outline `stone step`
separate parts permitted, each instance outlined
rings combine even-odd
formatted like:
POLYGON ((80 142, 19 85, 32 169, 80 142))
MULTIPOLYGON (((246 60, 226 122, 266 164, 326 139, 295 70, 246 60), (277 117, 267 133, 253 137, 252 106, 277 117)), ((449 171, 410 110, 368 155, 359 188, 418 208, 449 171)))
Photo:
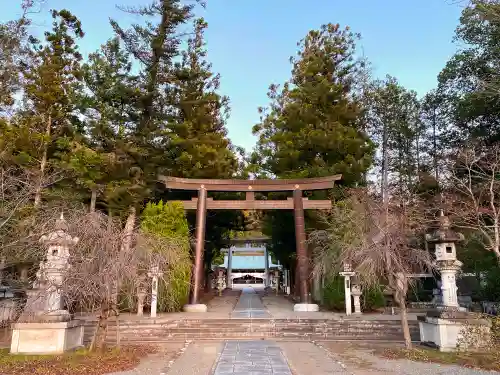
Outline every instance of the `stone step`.
MULTIPOLYGON (((221 326, 220 321, 204 320, 192 320, 153 324, 150 320, 143 324, 136 322, 120 323, 120 333, 121 341, 128 343, 147 343, 190 340, 194 339, 211 340, 228 340, 245 338, 250 339, 316 340, 347 341, 351 340, 360 341, 403 341, 403 336, 399 321, 327 321, 320 322, 313 320, 305 321, 259 320, 249 320, 242 324, 227 324, 221 326)), ((114 322, 110 322, 106 340, 111 343, 116 341, 116 327, 114 322)), ((419 341, 418 322, 410 322, 410 329, 413 340, 419 341)), ((85 341, 90 341, 95 330, 95 325, 89 322, 86 327, 85 334, 85 341)))

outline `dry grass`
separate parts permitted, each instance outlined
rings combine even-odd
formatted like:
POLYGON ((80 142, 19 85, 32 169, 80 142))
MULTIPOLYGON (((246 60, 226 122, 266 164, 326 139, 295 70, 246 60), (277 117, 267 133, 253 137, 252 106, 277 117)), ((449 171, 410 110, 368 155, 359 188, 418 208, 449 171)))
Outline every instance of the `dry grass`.
POLYGON ((372 362, 356 354, 361 351, 371 352, 374 346, 370 345, 364 345, 361 343, 337 342, 322 342, 321 345, 331 353, 340 358, 342 362, 348 366, 355 366, 359 369, 376 370, 372 362))
POLYGON ((157 348, 142 346, 140 347, 124 347, 120 350, 114 349, 108 349, 101 351, 90 352, 84 349, 73 352, 55 356, 42 356, 10 355, 7 350, 0 350, 0 367, 2 375, 24 375, 28 374, 37 375, 103 375, 111 372, 126 371, 135 368, 144 357, 155 352, 157 348))
POLYGON ((500 350, 498 349, 485 352, 452 352, 448 353, 439 351, 431 348, 416 348, 409 350, 401 348, 380 348, 373 353, 387 359, 405 359, 418 362, 446 364, 449 365, 456 365, 471 368, 493 371, 500 371, 500 350))

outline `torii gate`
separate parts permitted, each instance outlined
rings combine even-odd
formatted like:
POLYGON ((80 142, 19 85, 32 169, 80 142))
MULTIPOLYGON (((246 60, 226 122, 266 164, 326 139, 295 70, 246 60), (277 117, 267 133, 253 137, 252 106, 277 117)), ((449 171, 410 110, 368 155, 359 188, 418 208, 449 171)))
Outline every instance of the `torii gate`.
POLYGON ((294 311, 317 311, 318 306, 309 303, 308 276, 308 265, 309 261, 306 243, 306 236, 304 222, 304 209, 331 209, 331 200, 309 200, 303 197, 303 191, 332 189, 335 182, 341 179, 342 175, 324 177, 299 179, 256 180, 216 179, 190 179, 161 176, 159 179, 170 189, 198 191, 198 197, 188 201, 180 201, 186 210, 196 210, 196 240, 193 279, 190 296, 190 303, 184 307, 184 311, 191 312, 203 312, 207 310, 207 306, 199 303, 199 292, 203 270, 202 261, 204 247, 207 209, 218 210, 264 210, 273 209, 294 210, 297 262, 298 270, 300 303, 294 306, 294 311), (230 192, 246 192, 246 200, 215 200, 207 197, 207 191, 230 192), (293 191, 293 197, 285 200, 255 200, 255 192, 276 192, 293 191))

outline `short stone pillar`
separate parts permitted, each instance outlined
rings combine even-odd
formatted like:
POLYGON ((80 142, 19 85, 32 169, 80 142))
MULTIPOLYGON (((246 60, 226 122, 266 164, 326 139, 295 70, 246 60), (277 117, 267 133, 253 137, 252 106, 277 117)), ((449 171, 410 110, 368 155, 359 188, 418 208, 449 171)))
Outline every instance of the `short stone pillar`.
POLYGON ((343 267, 343 272, 338 273, 344 277, 345 299, 345 303, 346 315, 351 315, 352 313, 351 298, 351 277, 355 276, 355 272, 352 271, 352 267, 349 263, 345 263, 343 267))
POLYGON ((3 283, 3 282, 5 275, 4 276, 6 265, 6 261, 5 257, 1 257, 0 260, 0 287, 3 283))
POLYGON ((222 269, 218 269, 217 273, 216 284, 216 288, 218 291, 218 295, 221 296, 224 289, 226 289, 226 282, 224 274, 224 272, 222 269))
POLYGON ((226 287, 232 289, 232 264, 233 252, 232 248, 229 248, 227 254, 227 259, 226 278, 226 287))
POLYGON ((153 318, 157 316, 157 307, 158 285, 158 280, 163 274, 164 273, 159 270, 159 265, 155 265, 150 268, 150 270, 148 273, 148 278, 149 276, 152 280, 151 285, 151 307, 150 316, 153 318))
POLYGON ((286 295, 290 295, 291 291, 291 285, 290 270, 286 269, 288 270, 283 271, 285 272, 285 284, 284 291, 286 295))
POLYGON ((27 292, 28 296, 25 309, 19 318, 19 322, 13 325, 11 348, 11 353, 40 354, 56 354, 83 346, 83 322, 72 319, 68 311, 64 307, 61 291, 65 275, 69 268, 70 248, 78 243, 78 238, 74 238, 68 234, 68 225, 61 214, 61 218, 57 220, 54 231, 41 238, 40 242, 47 246, 46 259, 40 263, 36 280, 33 285, 33 289, 27 292))
POLYGON ((458 302, 456 280, 456 274, 460 271, 462 264, 456 257, 456 243, 463 240, 463 235, 451 230, 450 219, 441 212, 439 228, 435 232, 426 235, 426 241, 435 245, 436 267, 441 272, 441 303, 435 309, 430 311, 424 316, 418 316, 421 342, 437 347, 441 351, 455 351, 459 345, 471 345, 462 342, 465 337, 470 341, 474 341, 474 345, 479 347, 487 344, 489 340, 490 327, 487 321, 478 319, 459 306, 458 302), (470 329, 466 336, 464 329, 470 329), (475 325, 474 329, 466 328, 475 325))
POLYGON ((362 294, 361 286, 356 284, 351 286, 351 293, 353 297, 354 307, 354 313, 356 314, 360 314, 362 313, 361 309, 361 305, 360 298, 362 294))
POLYGON ((269 259, 270 256, 268 251, 266 248, 264 251, 264 268, 265 266, 264 275, 264 287, 266 288, 271 286, 270 278, 269 259))
POLYGON ((146 292, 142 290, 139 290, 137 294, 137 316, 143 316, 144 312, 144 305, 146 296, 146 292))
POLYGON ((19 278, 21 282, 26 283, 24 282, 28 282, 29 278, 28 279, 29 267, 26 265, 22 265, 19 270, 20 274, 19 278))
POLYGON ((275 270, 273 273, 273 275, 271 287, 274 291, 275 290, 276 295, 278 295, 279 291, 280 274, 279 270, 275 270))

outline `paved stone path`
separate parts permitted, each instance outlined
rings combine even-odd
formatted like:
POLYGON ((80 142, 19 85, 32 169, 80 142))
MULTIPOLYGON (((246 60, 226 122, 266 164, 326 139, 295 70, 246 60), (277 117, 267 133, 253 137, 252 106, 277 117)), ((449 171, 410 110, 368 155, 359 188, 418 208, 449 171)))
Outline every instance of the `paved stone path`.
POLYGON ((239 299, 231 315, 231 319, 246 319, 251 318, 264 319, 268 319, 272 317, 268 310, 264 306, 259 295, 255 291, 252 287, 243 289, 239 299))
MULTIPOLYGON (((140 366, 131 371, 116 373, 112 375, 481 375, 494 374, 483 371, 458 367, 427 363, 417 363, 404 360, 391 361, 374 356, 370 351, 371 343, 364 351, 362 347, 354 347, 340 343, 316 343, 302 341, 298 342, 253 340, 239 340, 220 342, 191 342, 182 348, 172 346, 164 351, 151 356, 142 362, 140 366), (182 354, 173 362, 172 352, 180 350, 182 354)), ((279 306, 272 308, 274 298, 264 298, 265 305, 253 288, 245 288, 231 314, 231 319, 267 319, 275 317, 279 306)), ((229 303, 223 303, 221 309, 229 310, 229 303)))
POLYGON ((279 346, 271 342, 260 340, 258 341, 234 341, 226 342, 215 369, 214 375, 293 375, 279 346))

